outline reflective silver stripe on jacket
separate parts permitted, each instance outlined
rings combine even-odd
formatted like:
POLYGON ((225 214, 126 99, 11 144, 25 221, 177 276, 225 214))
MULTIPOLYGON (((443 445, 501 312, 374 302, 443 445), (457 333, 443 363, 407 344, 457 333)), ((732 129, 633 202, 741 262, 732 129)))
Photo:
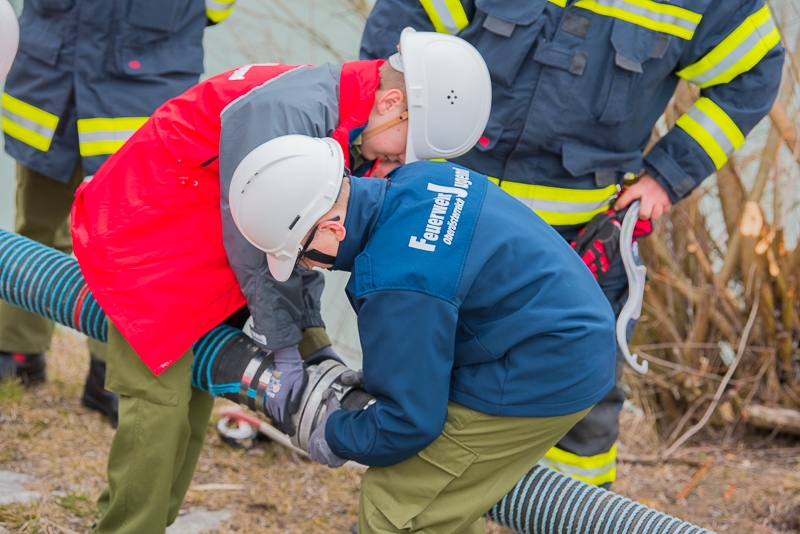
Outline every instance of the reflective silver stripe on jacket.
POLYGON ((14 123, 40 135, 52 141, 55 133, 55 129, 49 128, 8 110, 7 108, 2 108, 2 116, 14 123))

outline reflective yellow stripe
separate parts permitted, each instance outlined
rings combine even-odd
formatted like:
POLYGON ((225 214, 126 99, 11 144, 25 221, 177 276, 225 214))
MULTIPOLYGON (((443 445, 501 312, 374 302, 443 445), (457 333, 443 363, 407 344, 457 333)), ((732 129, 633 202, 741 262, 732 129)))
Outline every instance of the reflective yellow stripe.
POLYGON ((612 184, 602 189, 590 190, 584 190, 561 188, 549 186, 533 185, 503 180, 501 184, 502 188, 510 193, 514 196, 520 196, 545 200, 561 201, 567 203, 590 203, 606 201, 617 192, 617 186, 612 184))
POLYGON ((489 177, 494 183, 499 183, 500 187, 530 208, 546 222, 554 226, 568 226, 584 224, 591 220, 596 214, 610 209, 610 200, 617 194, 617 186, 613 184, 602 189, 592 190, 581 190, 528 184, 496 179, 489 177))
POLYGON ((760 10, 750 16, 719 44, 706 55, 697 62, 677 72, 678 76, 696 84, 701 88, 727 83, 739 75, 752 69, 773 48, 780 42, 780 34, 768 8, 765 4, 760 10))
POLYGON ((649 29, 679 37, 687 40, 691 40, 697 27, 703 16, 694 12, 675 6, 656 2, 652 0, 579 0, 574 5, 601 15, 620 19, 649 29))
POLYGON ((103 155, 109 155, 115 153, 139 127, 147 121, 148 117, 121 117, 119 118, 102 118, 82 119, 78 120, 79 147, 81 155, 85 157, 103 155))
POLYGON ((549 0, 550 2, 555 4, 562 8, 566 6, 566 4, 567 0, 549 0))
POLYGON ((610 209, 612 205, 608 204, 594 210, 577 213, 568 213, 556 212, 533 209, 534 212, 548 224, 552 226, 569 226, 582 225, 587 223, 596 215, 610 209))
POLYGON ((708 98, 702 96, 687 113, 683 115, 676 121, 676 125, 685 131, 700 145, 713 161, 718 170, 727 162, 730 155, 744 144, 745 138, 741 131, 731 118, 716 104, 708 98))
POLYGON ((0 98, 0 105, 2 109, 2 131, 11 137, 42 151, 48 151, 59 121, 57 116, 24 102, 4 92, 0 98))
POLYGON ((539 463, 577 479, 596 485, 614 482, 616 478, 616 464, 617 448, 615 443, 608 452, 588 457, 580 456, 554 447, 550 449, 539 463))
POLYGON ((207 18, 213 22, 218 23, 220 22, 229 16, 234 6, 235 0, 225 1, 205 0, 207 18))
POLYGON ((440 33, 449 33, 455 35, 468 25, 469 22, 460 0, 419 0, 430 19, 436 31, 440 33))

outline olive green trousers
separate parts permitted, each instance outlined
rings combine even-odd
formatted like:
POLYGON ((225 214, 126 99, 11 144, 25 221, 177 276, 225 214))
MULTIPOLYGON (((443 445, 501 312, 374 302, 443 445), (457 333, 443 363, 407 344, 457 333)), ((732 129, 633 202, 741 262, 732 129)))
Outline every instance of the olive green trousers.
POLYGON ((428 447, 413 457, 391 467, 370 467, 362 478, 358 534, 417 533, 456 534, 485 534, 486 527, 483 515, 516 485, 519 481, 570 428, 588 413, 589 409, 569 415, 544 418, 502 417, 488 415, 451 402, 448 406, 448 415, 442 434, 428 447))
POLYGON ((101 516, 92 533, 156 534, 165 532, 166 527, 174 522, 192 479, 203 444, 214 401, 208 394, 191 386, 191 367, 194 356, 191 348, 177 361, 158 376, 154 375, 114 326, 108 322, 108 349, 106 357, 106 388, 119 394, 119 424, 112 441, 107 468, 108 484, 97 502, 101 516))
MULTIPOLYGON (((203 445, 214 402, 213 396, 191 386, 191 370, 194 354, 191 348, 157 377, 147 367, 113 324, 109 322, 106 361, 106 389, 119 393, 119 423, 111 445, 107 468, 108 484, 97 501, 101 516, 92 534, 159 534, 175 521, 193 476, 203 445)), ((331 343, 322 328, 305 330, 302 345, 305 355, 331 343)))
MULTIPOLYGON (((58 182, 17 163, 16 168, 17 185, 15 199, 15 212, 14 231, 21 235, 68 254, 72 252, 69 222, 69 217, 75 191, 84 179, 82 166, 78 163, 68 184, 58 182)), ((0 301, 0 351, 9 352, 19 352, 31 354, 46 352, 49 348, 54 328, 53 322, 40 316, 12 305, 4 301, 0 301)))

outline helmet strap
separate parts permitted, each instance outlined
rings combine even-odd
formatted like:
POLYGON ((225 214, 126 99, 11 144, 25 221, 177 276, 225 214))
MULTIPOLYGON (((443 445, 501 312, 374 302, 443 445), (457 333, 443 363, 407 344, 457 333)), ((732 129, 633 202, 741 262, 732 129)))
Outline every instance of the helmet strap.
MULTIPOLYGON (((322 252, 315 249, 308 249, 313 241, 319 225, 317 223, 310 233, 308 238, 299 255, 295 267, 305 258, 315 262, 332 265, 335 261, 337 257, 322 252)), ((341 219, 338 215, 324 222, 333 221, 337 221, 341 219)))
POLYGON ((337 257, 319 251, 315 249, 310 249, 304 253, 304 257, 312 261, 323 264, 333 264, 337 257))
POLYGON ((363 132, 361 135, 362 142, 392 127, 408 119, 408 111, 404 111, 397 117, 388 121, 387 122, 368 131, 363 132))

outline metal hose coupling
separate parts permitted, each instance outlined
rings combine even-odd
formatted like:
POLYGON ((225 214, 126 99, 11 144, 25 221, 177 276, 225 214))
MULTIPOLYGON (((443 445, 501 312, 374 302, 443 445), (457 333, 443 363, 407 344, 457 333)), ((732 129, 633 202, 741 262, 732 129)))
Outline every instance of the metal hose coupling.
MULTIPOLYGON (((342 384, 340 376, 350 369, 335 360, 330 359, 306 368, 309 380, 302 396, 299 409, 292 417, 296 432, 290 439, 294 446, 306 451, 310 435, 325 417, 326 408, 321 394, 327 389, 332 389, 345 410, 363 409, 376 401, 361 388, 342 384)), ((274 365, 272 353, 258 352, 248 363, 242 376, 239 392, 239 404, 246 406, 252 410, 269 417, 265 410, 266 390, 274 365)))

